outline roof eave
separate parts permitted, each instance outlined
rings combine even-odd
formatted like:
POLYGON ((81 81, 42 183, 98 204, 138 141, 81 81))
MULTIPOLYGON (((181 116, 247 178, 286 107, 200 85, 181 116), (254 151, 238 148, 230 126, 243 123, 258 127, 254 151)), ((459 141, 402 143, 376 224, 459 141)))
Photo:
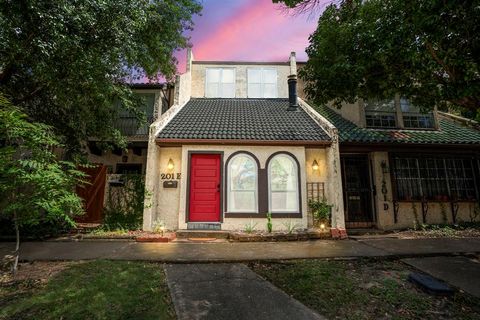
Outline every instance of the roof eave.
POLYGON ((235 139, 174 139, 156 138, 156 144, 160 146, 170 145, 183 145, 187 144, 189 145, 193 144, 200 145, 250 145, 254 146, 259 145, 267 145, 276 146, 280 145, 295 146, 307 146, 311 147, 315 146, 322 147, 330 146, 332 143, 331 141, 323 140, 317 141, 319 140, 257 140, 235 139))

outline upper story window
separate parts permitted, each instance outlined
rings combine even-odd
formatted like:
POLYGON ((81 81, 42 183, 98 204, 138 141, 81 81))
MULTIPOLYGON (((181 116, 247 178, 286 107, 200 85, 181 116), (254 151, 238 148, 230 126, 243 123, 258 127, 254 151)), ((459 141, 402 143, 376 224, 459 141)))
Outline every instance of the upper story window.
POLYGON ((277 85, 277 70, 274 68, 247 68, 248 94, 248 98, 278 98, 277 85))
POLYGON ((397 127, 395 100, 370 100, 365 102, 365 106, 366 126, 372 128, 393 128, 397 127))
POLYGON ((209 98, 235 98, 235 68, 206 68, 206 81, 205 96, 209 98))
POLYGON ((432 112, 428 113, 424 113, 416 106, 412 105, 408 99, 401 97, 403 98, 388 100, 371 100, 365 101, 365 112, 366 128, 380 128, 391 129, 395 128, 416 129, 430 129, 435 127, 435 120, 432 112))
POLYGON ((400 98, 400 105, 403 116, 404 127, 407 128, 421 128, 419 129, 434 128, 434 119, 432 113, 422 113, 420 109, 416 106, 412 105, 409 100, 405 98, 400 98))
POLYGON ((153 123, 155 115, 155 93, 142 93, 136 92, 135 94, 141 98, 141 104, 138 110, 145 113, 146 118, 146 122, 143 126, 139 126, 138 123, 137 115, 133 112, 122 107, 120 101, 115 102, 117 107, 119 111, 119 117, 116 121, 115 127, 120 130, 123 135, 130 136, 148 136, 148 132, 150 124, 153 123))

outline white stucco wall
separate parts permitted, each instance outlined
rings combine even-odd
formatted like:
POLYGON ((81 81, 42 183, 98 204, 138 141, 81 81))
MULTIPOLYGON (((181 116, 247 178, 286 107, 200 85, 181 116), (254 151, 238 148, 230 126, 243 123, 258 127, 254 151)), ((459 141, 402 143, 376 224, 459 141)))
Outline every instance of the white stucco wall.
MULTIPOLYGON (((301 207, 303 215, 301 219, 283 219, 277 218, 273 219, 273 226, 274 230, 284 230, 286 226, 282 225, 287 221, 290 220, 300 228, 306 228, 308 223, 307 213, 306 192, 305 147, 288 147, 266 146, 232 146, 186 145, 182 147, 182 172, 186 173, 188 164, 188 151, 222 151, 225 162, 231 154, 238 151, 245 151, 253 153, 259 161, 261 169, 265 168, 267 159, 275 152, 284 151, 288 152, 294 155, 300 164, 301 193, 302 197, 301 207)), ((257 230, 266 230, 266 218, 251 219, 249 218, 224 218, 222 225, 222 230, 243 230, 246 224, 253 220, 258 223, 257 230)), ((187 229, 186 216, 186 200, 188 195, 187 188, 187 175, 182 173, 180 196, 179 222, 178 229, 187 229)))
POLYGON ((277 86, 278 98, 288 98, 288 88, 287 79, 291 71, 291 67, 289 63, 277 64, 230 64, 198 63, 193 62, 192 66, 191 77, 192 77, 191 96, 195 98, 205 98, 206 68, 234 68, 236 76, 235 89, 235 98, 247 98, 247 68, 277 68, 277 86))

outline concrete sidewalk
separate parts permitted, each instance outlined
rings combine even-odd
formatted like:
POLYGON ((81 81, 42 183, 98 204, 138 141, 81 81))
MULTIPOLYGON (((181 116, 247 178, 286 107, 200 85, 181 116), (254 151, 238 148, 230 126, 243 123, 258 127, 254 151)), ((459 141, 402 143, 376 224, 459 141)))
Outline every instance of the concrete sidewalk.
MULTIPOLYGON (((379 257, 387 257, 391 256, 408 257, 431 255, 444 255, 462 253, 480 252, 480 238, 465 238, 463 239, 412 239, 404 240, 400 239, 352 240, 324 240, 299 242, 233 243, 139 243, 127 241, 90 241, 68 242, 26 242, 21 244, 21 254, 20 259, 25 261, 42 260, 77 260, 100 259, 125 260, 142 260, 172 262, 226 262, 260 260, 315 258, 379 257)), ((2 256, 11 252, 15 244, 3 242, 0 246, 0 255, 2 256)))
POLYGON ((434 277, 442 280, 480 299, 480 263, 478 260, 460 256, 452 257, 441 256, 439 257, 427 257, 403 259, 400 260, 434 277))
POLYGON ((166 265, 165 269, 167 281, 175 308, 178 320, 196 320, 203 319, 216 320, 231 319, 287 320, 291 319, 320 320, 325 319, 319 315, 262 278, 243 264, 198 264, 166 265))

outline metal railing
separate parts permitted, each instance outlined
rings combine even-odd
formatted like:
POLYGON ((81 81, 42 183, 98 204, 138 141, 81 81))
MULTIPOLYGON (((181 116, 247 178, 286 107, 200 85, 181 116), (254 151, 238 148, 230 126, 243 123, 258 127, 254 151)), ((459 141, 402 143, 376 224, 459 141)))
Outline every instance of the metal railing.
POLYGON ((136 118, 132 117, 122 117, 117 120, 115 124, 115 127, 120 130, 123 135, 131 137, 148 137, 149 131, 149 127, 154 121, 154 117, 147 117, 147 121, 143 126, 139 126, 136 118))

